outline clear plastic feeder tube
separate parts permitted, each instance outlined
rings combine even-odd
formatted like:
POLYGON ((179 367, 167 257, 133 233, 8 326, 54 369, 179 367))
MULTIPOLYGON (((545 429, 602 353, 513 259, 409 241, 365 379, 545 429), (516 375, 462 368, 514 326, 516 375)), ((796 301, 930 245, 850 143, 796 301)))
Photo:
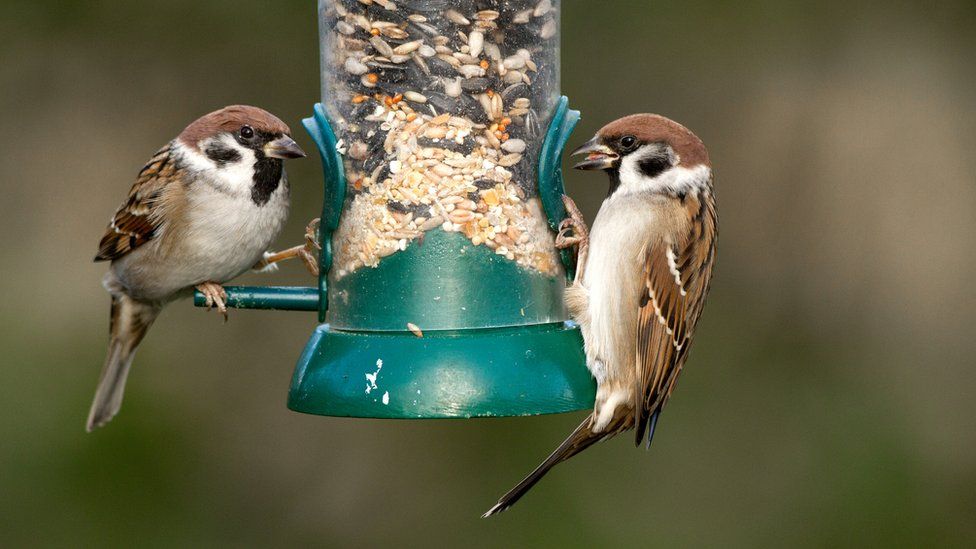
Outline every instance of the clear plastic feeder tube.
POLYGON ((462 234, 473 246, 484 246, 522 268, 553 277, 562 275, 562 267, 538 196, 536 172, 539 150, 559 95, 559 8, 556 0, 319 0, 323 103, 338 138, 348 189, 340 223, 333 239, 333 278, 340 279, 365 268, 371 268, 435 230, 462 234))

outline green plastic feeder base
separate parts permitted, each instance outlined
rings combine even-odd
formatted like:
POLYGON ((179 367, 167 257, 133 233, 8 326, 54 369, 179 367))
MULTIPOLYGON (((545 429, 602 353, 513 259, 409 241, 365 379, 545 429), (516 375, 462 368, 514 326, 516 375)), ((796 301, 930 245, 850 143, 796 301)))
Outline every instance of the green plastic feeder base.
POLYGON ((335 330, 327 324, 320 325, 312 335, 298 363, 289 392, 288 407, 297 412, 330 416, 385 418, 457 418, 534 415, 565 412, 590 408, 594 400, 595 384, 586 367, 579 330, 570 322, 518 327, 425 332, 421 338, 410 332, 355 332, 335 330))

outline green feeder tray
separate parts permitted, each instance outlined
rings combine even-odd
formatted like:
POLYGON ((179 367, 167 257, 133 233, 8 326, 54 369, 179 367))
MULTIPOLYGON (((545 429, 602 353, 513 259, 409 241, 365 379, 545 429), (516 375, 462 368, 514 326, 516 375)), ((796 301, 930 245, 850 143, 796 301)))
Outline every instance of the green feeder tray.
MULTIPOLYGON (((588 409, 594 404, 595 384, 586 367, 579 330, 568 318, 561 298, 565 280, 524 269, 458 234, 435 229, 373 268, 363 268, 338 279, 332 272, 332 236, 338 226, 346 196, 346 179, 333 132, 322 104, 315 104, 314 115, 302 122, 318 147, 323 162, 325 190, 319 237, 321 243, 319 288, 228 287, 228 307, 317 311, 320 322, 298 361, 288 397, 288 408, 299 412, 330 416, 388 418, 453 418, 534 415, 588 409), (422 328, 422 334, 408 330, 408 323, 422 328)), ((564 191, 560 162, 564 146, 579 119, 579 112, 568 109, 568 100, 562 96, 555 109, 537 163, 538 193, 553 231, 566 214, 560 199, 564 191)), ((573 274, 572 257, 562 253, 567 279, 573 274)), ((202 307, 205 298, 197 292, 194 303, 202 307)))

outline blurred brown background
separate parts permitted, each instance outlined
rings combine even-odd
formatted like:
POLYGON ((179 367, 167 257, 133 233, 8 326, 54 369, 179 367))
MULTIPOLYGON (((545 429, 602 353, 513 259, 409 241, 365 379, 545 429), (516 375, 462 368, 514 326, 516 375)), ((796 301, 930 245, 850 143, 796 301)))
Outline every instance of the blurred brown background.
MULTIPOLYGON (((90 262, 105 225, 146 158, 196 116, 233 102, 263 105, 297 128, 318 97, 317 33, 313 1, 77 2, 6 0, 0 22, 0 296, 0 546, 80 545, 537 546, 972 546, 976 541, 976 352, 974 295, 976 207, 976 10, 973 3, 726 2, 566 1, 563 8, 563 90, 585 116, 570 144, 575 146, 611 118, 635 111, 657 111, 687 124, 708 144, 716 170, 721 222, 719 262, 713 291, 691 359, 649 453, 635 450, 627 436, 600 446, 559 467, 514 510, 488 522, 477 517, 551 450, 579 420, 573 415, 524 419, 412 422, 331 419, 291 413, 284 404, 292 368, 316 320, 306 313, 234 312, 228 325, 183 301, 165 312, 140 351, 121 415, 106 428, 88 436, 83 425, 105 350, 108 300, 99 282, 106 266, 90 262)), ((280 247, 294 242, 321 204, 320 163, 316 157, 290 164, 296 207, 280 247)), ((607 187, 599 175, 570 172, 567 186, 591 219, 607 187)), ((305 283, 302 269, 294 264, 273 279, 249 275, 247 283, 305 283)), ((314 147, 302 131, 295 133, 307 151, 314 147)))

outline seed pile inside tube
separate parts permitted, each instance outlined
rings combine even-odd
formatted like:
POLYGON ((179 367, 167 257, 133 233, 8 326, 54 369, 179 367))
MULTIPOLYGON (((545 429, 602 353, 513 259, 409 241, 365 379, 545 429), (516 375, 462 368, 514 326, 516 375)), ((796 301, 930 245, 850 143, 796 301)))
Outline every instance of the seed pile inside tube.
POLYGON ((561 267, 535 186, 535 161, 543 137, 546 119, 556 102, 558 89, 557 10, 552 0, 322 0, 323 64, 328 67, 322 90, 339 138, 338 150, 344 157, 349 199, 334 239, 335 276, 342 277, 361 267, 378 265, 382 258, 405 249, 411 241, 436 228, 462 234, 475 246, 485 246, 518 265, 549 275, 559 275, 561 267))

